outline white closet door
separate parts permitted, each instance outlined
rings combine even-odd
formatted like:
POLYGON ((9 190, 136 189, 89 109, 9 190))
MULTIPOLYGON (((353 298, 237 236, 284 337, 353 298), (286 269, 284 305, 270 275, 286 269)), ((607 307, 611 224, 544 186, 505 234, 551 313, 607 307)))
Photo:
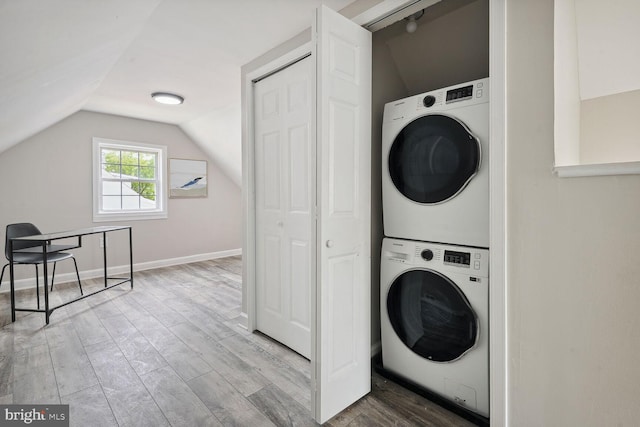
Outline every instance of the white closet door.
POLYGON ((256 311, 257 329, 279 341, 306 357, 310 358, 311 339, 310 330, 310 298, 313 275, 312 259, 315 255, 312 237, 314 229, 313 217, 315 206, 315 184, 311 127, 311 103, 313 99, 311 80, 312 60, 308 57, 256 83, 254 103, 256 158, 256 311))
POLYGON ((318 256, 314 352, 315 358, 312 370, 312 398, 314 419, 323 423, 370 391, 371 382, 370 309, 370 212, 371 52, 371 33, 323 5, 316 11, 315 42, 313 56, 316 62, 317 107, 317 167, 319 214, 317 237, 318 256))

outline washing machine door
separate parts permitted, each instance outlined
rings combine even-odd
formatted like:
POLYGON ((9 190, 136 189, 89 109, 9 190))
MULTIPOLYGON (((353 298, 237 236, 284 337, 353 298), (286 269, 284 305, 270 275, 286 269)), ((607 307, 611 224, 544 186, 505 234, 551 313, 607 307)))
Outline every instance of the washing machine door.
POLYGON ((420 117, 406 125, 394 140, 391 146, 388 159, 388 170, 392 181, 397 189, 406 197, 416 202, 426 204, 435 204, 444 202, 454 197, 462 191, 479 169, 481 158, 480 142, 462 122, 449 116, 434 114, 420 117))
POLYGON ((455 283, 445 276, 434 270, 408 270, 396 278, 390 287, 387 296, 387 309, 390 322, 396 334, 406 346, 421 357, 438 362, 449 362, 460 358, 475 345, 478 336, 479 328, 477 317, 464 294, 455 283))

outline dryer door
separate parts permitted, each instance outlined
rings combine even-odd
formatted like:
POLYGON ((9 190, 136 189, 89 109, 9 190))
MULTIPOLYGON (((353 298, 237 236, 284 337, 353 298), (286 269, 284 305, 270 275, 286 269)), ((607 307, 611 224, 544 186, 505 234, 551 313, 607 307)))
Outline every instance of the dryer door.
POLYGON ((396 278, 390 287, 387 296, 387 309, 391 325, 397 335, 408 348, 423 358, 438 362, 447 362, 457 360, 475 345, 478 335, 478 319, 463 292, 450 279, 439 273, 431 270, 409 270, 396 278))
POLYGON ((481 156, 480 142, 463 123, 449 116, 433 114, 421 117, 411 122, 397 135, 390 149, 388 160, 388 168, 391 179, 397 189, 406 197, 418 203, 433 204, 444 202, 460 193, 476 173, 480 166, 481 156))

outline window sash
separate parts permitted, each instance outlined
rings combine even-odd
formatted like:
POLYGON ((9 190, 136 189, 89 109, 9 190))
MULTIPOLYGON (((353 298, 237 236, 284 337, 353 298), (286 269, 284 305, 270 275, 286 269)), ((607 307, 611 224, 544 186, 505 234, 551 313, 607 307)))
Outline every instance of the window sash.
POLYGON ((144 144, 94 138, 94 221, 103 221, 126 219, 166 218, 166 192, 165 188, 166 170, 166 147, 144 144), (134 188, 135 184, 148 185, 152 188, 141 189, 134 188))

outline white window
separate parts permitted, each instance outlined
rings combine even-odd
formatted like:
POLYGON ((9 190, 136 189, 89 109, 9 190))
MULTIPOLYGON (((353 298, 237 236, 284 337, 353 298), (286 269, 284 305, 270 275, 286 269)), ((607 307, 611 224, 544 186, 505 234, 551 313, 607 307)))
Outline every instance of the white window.
POLYGON ((94 222, 122 220, 148 219, 167 218, 166 176, 166 147, 140 143, 99 138, 93 138, 93 218, 94 222))

